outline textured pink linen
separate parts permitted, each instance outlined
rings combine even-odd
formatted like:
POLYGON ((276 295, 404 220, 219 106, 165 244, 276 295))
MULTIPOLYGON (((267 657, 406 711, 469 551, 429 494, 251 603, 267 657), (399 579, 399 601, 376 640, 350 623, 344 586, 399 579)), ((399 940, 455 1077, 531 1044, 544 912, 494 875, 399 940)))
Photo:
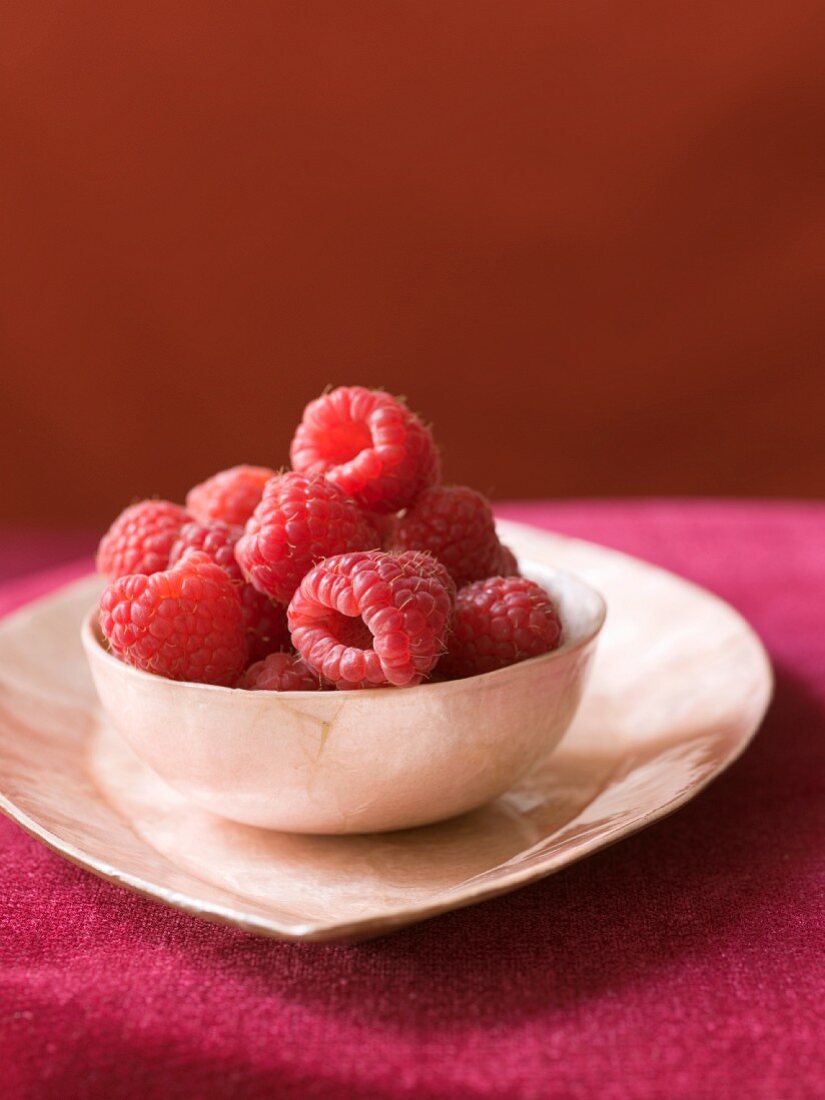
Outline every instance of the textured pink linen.
MULTIPOLYGON (((635 837, 529 888, 361 946, 282 945, 198 921, 105 883, 59 859, 7 821, 0 821, 0 1095, 14 1097, 359 1097, 646 1098, 799 1098, 825 1095, 825 522, 825 506, 811 504, 591 503, 502 507, 499 513, 610 544, 673 568, 730 599, 762 633, 777 667, 778 693, 763 730, 744 757, 686 808, 635 837)), ((82 563, 2 589, 5 610, 83 569, 82 563)))

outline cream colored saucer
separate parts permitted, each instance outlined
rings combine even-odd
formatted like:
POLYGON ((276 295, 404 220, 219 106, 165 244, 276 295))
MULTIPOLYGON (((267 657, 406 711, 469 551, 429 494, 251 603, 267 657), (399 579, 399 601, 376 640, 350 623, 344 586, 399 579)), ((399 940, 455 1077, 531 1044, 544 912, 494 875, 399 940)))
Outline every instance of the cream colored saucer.
POLYGON ((502 521, 501 535, 519 556, 578 573, 606 595, 609 612, 588 692, 573 726, 557 751, 496 803, 452 821, 398 833, 334 837, 289 835, 233 824, 194 807, 150 771, 102 721, 79 640, 79 623, 100 586, 94 577, 83 579, 9 617, 0 624, 0 809, 61 854, 104 877, 199 916, 282 938, 324 940, 365 938, 503 892, 550 873, 649 824, 687 801, 741 753, 758 727, 771 695, 771 666, 756 635, 730 607, 708 593, 652 566, 603 548, 502 521))

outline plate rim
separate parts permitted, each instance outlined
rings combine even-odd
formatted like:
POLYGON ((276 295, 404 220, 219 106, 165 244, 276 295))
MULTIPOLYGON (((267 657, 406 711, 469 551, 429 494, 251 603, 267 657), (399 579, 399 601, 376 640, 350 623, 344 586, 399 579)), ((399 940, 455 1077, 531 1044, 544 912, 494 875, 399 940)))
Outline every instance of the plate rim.
MULTIPOLYGON (((496 519, 501 533, 547 536, 567 544, 605 553, 657 572, 721 606, 735 620, 754 646, 754 654, 761 663, 763 695, 748 733, 742 736, 707 775, 660 806, 617 828, 614 836, 587 838, 573 855, 549 856, 544 863, 510 871, 496 883, 468 885, 447 899, 420 902, 411 909, 346 921, 315 921, 284 926, 274 919, 255 916, 224 905, 163 887, 116 867, 61 838, 32 818, 0 790, 0 812, 52 851, 94 875, 137 894, 212 923, 238 928, 247 932, 286 942, 355 942, 380 936, 442 914, 504 895, 539 880, 611 846, 677 811, 726 771, 745 752, 760 729, 775 692, 775 674, 765 645, 749 621, 722 597, 699 584, 642 558, 593 541, 570 536, 527 523, 496 519)), ((94 574, 92 570, 33 599, 0 618, 0 632, 4 633, 39 607, 74 588, 86 587, 94 574)))

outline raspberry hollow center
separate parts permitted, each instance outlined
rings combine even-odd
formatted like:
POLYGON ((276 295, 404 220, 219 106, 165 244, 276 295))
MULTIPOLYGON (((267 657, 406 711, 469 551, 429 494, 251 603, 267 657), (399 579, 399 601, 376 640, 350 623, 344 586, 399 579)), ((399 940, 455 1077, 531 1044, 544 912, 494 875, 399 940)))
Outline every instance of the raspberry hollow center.
POLYGON ((325 430, 322 443, 319 448, 322 452, 325 460, 335 465, 342 465, 351 461, 364 450, 373 446, 373 440, 369 429, 366 424, 360 421, 350 421, 330 427, 325 430))
POLYGON ((371 632, 360 616, 356 617, 347 616, 335 610, 331 610, 324 624, 330 635, 338 642, 347 647, 363 650, 372 650, 374 638, 371 632))

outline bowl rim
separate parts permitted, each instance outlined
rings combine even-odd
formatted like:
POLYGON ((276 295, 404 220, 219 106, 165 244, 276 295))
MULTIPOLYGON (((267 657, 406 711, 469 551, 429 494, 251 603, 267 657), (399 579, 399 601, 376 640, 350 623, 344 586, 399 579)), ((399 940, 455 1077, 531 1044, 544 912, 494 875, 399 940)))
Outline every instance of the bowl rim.
POLYGON ((99 603, 93 604, 83 617, 80 634, 83 646, 90 660, 102 661, 124 677, 136 679, 140 683, 163 684, 169 686, 160 690, 188 689, 228 695, 239 694, 274 699, 288 696, 289 700, 316 700, 333 697, 340 702, 346 699, 362 700, 374 696, 389 698, 409 697, 410 692, 420 693, 425 690, 432 695, 467 689, 468 685, 485 684, 522 670, 552 663, 588 647, 600 633, 607 617, 607 603, 601 592, 577 574, 525 558, 518 563, 528 569, 536 568, 543 572, 571 580, 595 599, 596 609, 591 626, 572 641, 565 641, 555 650, 488 672, 453 680, 428 682, 410 686, 393 688, 390 693, 385 686, 350 691, 324 692, 304 690, 285 692, 257 690, 253 692, 247 689, 182 680, 172 680, 134 667, 115 657, 103 643, 98 624, 99 603))

